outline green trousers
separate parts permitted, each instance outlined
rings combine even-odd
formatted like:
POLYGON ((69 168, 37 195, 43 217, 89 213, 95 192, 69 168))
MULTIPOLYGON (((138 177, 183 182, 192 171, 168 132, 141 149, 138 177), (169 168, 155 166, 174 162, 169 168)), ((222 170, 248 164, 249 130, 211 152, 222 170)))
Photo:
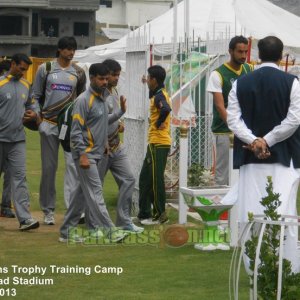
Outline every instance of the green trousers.
POLYGON ((164 178, 164 173, 166 165, 168 153, 169 153, 170 147, 169 145, 153 144, 148 144, 147 151, 140 174, 139 181, 139 211, 138 218, 143 219, 154 218, 158 217, 165 212, 165 206, 166 198, 164 178), (151 209, 151 203, 153 206, 153 215, 151 209))

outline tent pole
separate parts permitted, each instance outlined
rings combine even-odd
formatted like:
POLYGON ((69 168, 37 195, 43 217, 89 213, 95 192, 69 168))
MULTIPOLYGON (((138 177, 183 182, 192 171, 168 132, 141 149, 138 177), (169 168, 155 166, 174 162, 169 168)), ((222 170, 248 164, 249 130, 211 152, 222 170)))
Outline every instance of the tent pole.
POLYGON ((249 37, 248 40, 248 46, 247 61, 246 59, 247 63, 250 63, 251 59, 251 55, 252 41, 252 37, 249 37))
POLYGON ((177 36, 177 22, 178 16, 177 14, 178 2, 177 0, 173 0, 173 56, 172 60, 175 61, 176 59, 177 48, 176 50, 177 41, 178 37, 177 36))
POLYGON ((285 68, 285 72, 289 71, 288 70, 288 66, 289 54, 287 54, 286 57, 285 68))
POLYGON ((184 0, 184 25, 185 39, 186 49, 188 53, 188 49, 187 47, 190 34, 190 30, 189 26, 190 20, 190 12, 189 8, 190 4, 189 0, 184 0))

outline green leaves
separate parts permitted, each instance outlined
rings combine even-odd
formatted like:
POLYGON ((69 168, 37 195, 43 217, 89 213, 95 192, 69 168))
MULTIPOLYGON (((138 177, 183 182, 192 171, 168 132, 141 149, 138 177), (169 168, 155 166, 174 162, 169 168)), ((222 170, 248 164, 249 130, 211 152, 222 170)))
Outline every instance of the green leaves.
POLYGON ((188 186, 190 187, 209 186, 213 186, 214 184, 214 177, 211 171, 207 169, 206 169, 202 166, 200 164, 192 163, 188 170, 188 186))
MULTIPOLYGON (((259 256, 260 262, 258 268, 258 280, 257 278, 258 295, 259 299, 265 299, 272 300, 277 298, 277 287, 278 277, 279 259, 278 254, 280 243, 279 239, 280 233, 280 226, 267 224, 265 230, 259 256)), ((282 285, 281 300, 296 300, 300 299, 300 273, 292 273, 291 268, 291 263, 288 259, 283 259, 282 278, 282 285)), ((276 212, 281 203, 279 199, 280 194, 274 192, 273 187, 272 177, 268 176, 266 188, 267 195, 260 202, 265 208, 264 212, 267 220, 278 221, 281 215, 276 212)), ((253 272, 254 270, 255 259, 258 242, 257 229, 255 226, 260 226, 257 224, 253 224, 251 231, 251 238, 245 242, 245 254, 250 258, 250 270, 253 272)), ((253 223, 254 221, 253 213, 248 213, 249 222, 253 223)), ((253 281, 253 273, 250 277, 253 281)))

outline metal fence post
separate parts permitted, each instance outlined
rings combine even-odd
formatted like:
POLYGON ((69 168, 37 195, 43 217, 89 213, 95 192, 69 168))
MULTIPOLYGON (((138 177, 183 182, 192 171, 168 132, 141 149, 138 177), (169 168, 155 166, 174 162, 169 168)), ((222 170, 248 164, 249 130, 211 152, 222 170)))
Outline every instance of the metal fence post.
MULTIPOLYGON (((181 126, 180 129, 180 142, 179 163, 179 187, 187 187, 187 180, 188 158, 188 127, 186 126, 181 126)), ((182 193, 179 193, 179 224, 185 224, 187 221, 187 212, 188 208, 186 204, 185 203, 182 193)))
MULTIPOLYGON (((235 204, 230 210, 229 220, 230 232, 230 247, 234 247, 238 246, 238 204, 235 204)), ((231 135, 230 137, 230 141, 229 162, 229 185, 232 187, 238 180, 239 175, 239 171, 235 169, 233 169, 233 135, 231 135)))

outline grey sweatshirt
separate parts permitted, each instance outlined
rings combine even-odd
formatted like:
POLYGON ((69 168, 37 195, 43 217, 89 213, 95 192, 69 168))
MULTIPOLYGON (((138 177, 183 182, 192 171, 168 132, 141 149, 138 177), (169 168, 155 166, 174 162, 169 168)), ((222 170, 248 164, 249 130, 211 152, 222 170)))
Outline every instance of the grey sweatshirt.
POLYGON ((0 142, 16 142, 25 140, 25 135, 22 118, 23 118, 25 110, 30 109, 36 111, 37 106, 35 102, 31 97, 32 96, 30 84, 28 81, 23 78, 19 79, 19 80, 12 76, 7 73, 0 77, 0 142))
POLYGON ((103 156, 107 139, 108 117, 108 108, 105 102, 106 95, 102 96, 93 91, 90 86, 89 89, 83 93, 76 99, 73 110, 73 118, 70 137, 71 139, 71 148, 73 159, 78 159, 83 153, 87 154, 88 158, 99 159, 103 156))
POLYGON ((51 63, 51 69, 47 76, 46 63, 39 66, 33 85, 33 97, 39 103, 45 87, 45 100, 42 111, 44 118, 55 123, 56 123, 57 115, 68 102, 72 101, 85 90, 86 78, 83 69, 72 63, 68 68, 63 69, 56 60, 51 63), (45 80, 47 81, 45 86, 45 80))

